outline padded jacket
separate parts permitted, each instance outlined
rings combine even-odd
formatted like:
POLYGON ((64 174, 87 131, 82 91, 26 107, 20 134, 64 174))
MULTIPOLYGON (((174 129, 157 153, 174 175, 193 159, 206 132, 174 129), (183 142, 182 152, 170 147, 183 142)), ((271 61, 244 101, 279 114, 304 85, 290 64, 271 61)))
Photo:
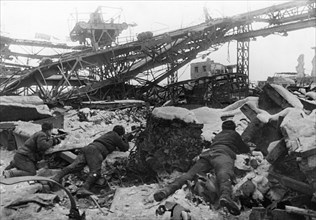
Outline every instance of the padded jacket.
POLYGON ((228 153, 231 157, 235 159, 236 158, 236 154, 247 153, 251 150, 250 149, 249 146, 245 143, 244 142, 239 134, 234 130, 223 130, 215 136, 212 143, 210 147, 210 149, 215 150, 223 150, 228 153))
POLYGON ((45 132, 41 131, 35 133, 29 138, 25 141, 24 145, 17 150, 17 153, 24 155, 31 159, 31 160, 35 162, 40 160, 42 159, 45 152, 47 150, 53 146, 53 138, 48 136, 45 132))
POLYGON ((112 131, 110 131, 96 139, 92 142, 92 146, 93 145, 100 151, 103 156, 104 157, 113 152, 117 148, 121 151, 125 152, 129 149, 129 145, 127 141, 122 139, 116 132, 112 131))

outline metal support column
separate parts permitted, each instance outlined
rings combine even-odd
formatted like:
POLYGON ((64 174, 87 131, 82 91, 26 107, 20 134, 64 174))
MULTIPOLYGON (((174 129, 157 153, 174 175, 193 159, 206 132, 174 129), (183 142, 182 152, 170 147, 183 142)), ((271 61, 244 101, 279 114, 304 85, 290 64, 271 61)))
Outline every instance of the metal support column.
MULTIPOLYGON (((248 85, 249 83, 249 50, 250 40, 248 39, 242 39, 244 40, 239 40, 237 43, 237 73, 242 74, 244 74, 248 76, 248 85)), ((237 31, 238 33, 242 33, 249 32, 249 25, 244 25, 246 26, 240 26, 237 31)))

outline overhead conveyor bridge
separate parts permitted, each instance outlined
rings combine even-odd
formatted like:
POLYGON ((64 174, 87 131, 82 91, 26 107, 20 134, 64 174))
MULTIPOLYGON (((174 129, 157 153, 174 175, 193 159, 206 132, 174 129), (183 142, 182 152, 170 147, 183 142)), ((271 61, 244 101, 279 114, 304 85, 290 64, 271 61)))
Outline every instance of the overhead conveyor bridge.
POLYGON ((7 80, 0 85, 0 94, 3 95, 15 93, 33 85, 39 86, 41 94, 47 100, 68 100, 80 98, 90 98, 97 94, 102 98, 110 94, 114 85, 121 85, 125 86, 122 92, 124 97, 135 96, 134 89, 124 85, 133 84, 137 85, 137 95, 148 94, 164 80, 168 79, 172 83, 177 81, 177 71, 194 59, 202 52, 211 53, 217 50, 225 43, 234 40, 238 41, 237 47, 237 73, 249 76, 249 39, 256 37, 263 37, 274 34, 278 34, 286 36, 287 32, 316 26, 316 0, 294 1, 230 17, 210 19, 201 24, 181 29, 120 45, 103 48, 96 50, 88 49, 72 53, 66 56, 62 56, 57 61, 29 69, 17 79, 7 80), (85 71, 89 73, 89 77, 94 79, 92 81, 75 86, 71 85, 70 79, 74 77, 80 77, 85 71), (46 81, 53 75, 61 76, 60 81, 48 90, 46 81), (102 90, 102 94, 98 91, 102 90))

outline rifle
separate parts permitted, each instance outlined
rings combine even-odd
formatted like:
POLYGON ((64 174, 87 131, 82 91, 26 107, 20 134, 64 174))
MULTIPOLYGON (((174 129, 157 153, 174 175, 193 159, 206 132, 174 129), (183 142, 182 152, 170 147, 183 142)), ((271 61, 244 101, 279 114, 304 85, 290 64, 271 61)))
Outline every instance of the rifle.
MULTIPOLYGON (((127 140, 128 137, 132 135, 135 136, 132 134, 139 132, 137 131, 142 131, 140 130, 146 128, 142 125, 139 126, 133 126, 131 127, 132 131, 124 134, 123 137, 124 138, 127 140)), ((90 138, 94 137, 99 134, 101 133, 105 133, 107 131, 100 131, 90 136, 90 138)), ((134 137, 131 139, 132 140, 134 137)))
POLYGON ((133 126, 131 127, 132 131, 127 133, 123 135, 123 139, 125 139, 129 142, 134 139, 136 135, 135 134, 145 128, 141 125, 140 126, 136 127, 138 126, 133 126))
POLYGON ((57 138, 63 140, 66 138, 67 134, 55 134, 57 135, 52 135, 53 138, 57 138))
POLYGON ((65 130, 60 129, 56 130, 58 131, 58 134, 52 134, 52 137, 58 139, 64 140, 68 134, 68 132, 63 131, 65 130))

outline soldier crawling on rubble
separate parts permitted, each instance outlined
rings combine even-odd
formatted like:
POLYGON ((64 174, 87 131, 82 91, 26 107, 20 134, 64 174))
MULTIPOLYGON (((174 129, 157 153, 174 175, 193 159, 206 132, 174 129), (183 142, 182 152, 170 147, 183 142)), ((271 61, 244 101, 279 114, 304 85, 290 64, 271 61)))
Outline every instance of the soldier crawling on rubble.
POLYGON ((121 151, 126 152, 129 148, 129 141, 134 137, 131 135, 125 135, 125 131, 124 127, 120 125, 115 125, 113 130, 104 134, 98 138, 88 145, 83 148, 73 163, 64 168, 52 178, 54 180, 60 183, 63 177, 68 174, 81 171, 87 164, 89 168, 89 174, 82 188, 79 189, 77 193, 79 195, 85 196, 94 194, 89 190, 100 177, 101 175, 101 166, 104 159, 117 148, 121 151))
POLYGON ((183 184, 185 184, 187 180, 192 180, 197 173, 208 173, 211 169, 215 169, 215 173, 219 190, 220 199, 219 199, 221 207, 226 207, 231 214, 235 215, 239 215, 240 211, 237 205, 231 197, 232 189, 232 185, 231 181, 234 180, 234 161, 236 158, 236 154, 243 153, 248 153, 250 150, 249 146, 242 140, 240 135, 235 131, 236 125, 232 120, 227 120, 222 123, 222 131, 215 136, 209 149, 201 153, 198 160, 188 172, 182 175, 166 187, 154 193, 154 199, 157 201, 161 201, 166 198, 177 190, 181 188, 183 184))
POLYGON ((44 154, 46 150, 47 150, 53 146, 60 143, 59 139, 52 136, 53 124, 46 122, 41 125, 41 131, 36 132, 29 138, 25 141, 24 145, 17 150, 15 154, 13 159, 3 172, 3 175, 5 178, 21 176, 32 176, 36 175, 37 166, 37 162, 43 159, 44 154))

